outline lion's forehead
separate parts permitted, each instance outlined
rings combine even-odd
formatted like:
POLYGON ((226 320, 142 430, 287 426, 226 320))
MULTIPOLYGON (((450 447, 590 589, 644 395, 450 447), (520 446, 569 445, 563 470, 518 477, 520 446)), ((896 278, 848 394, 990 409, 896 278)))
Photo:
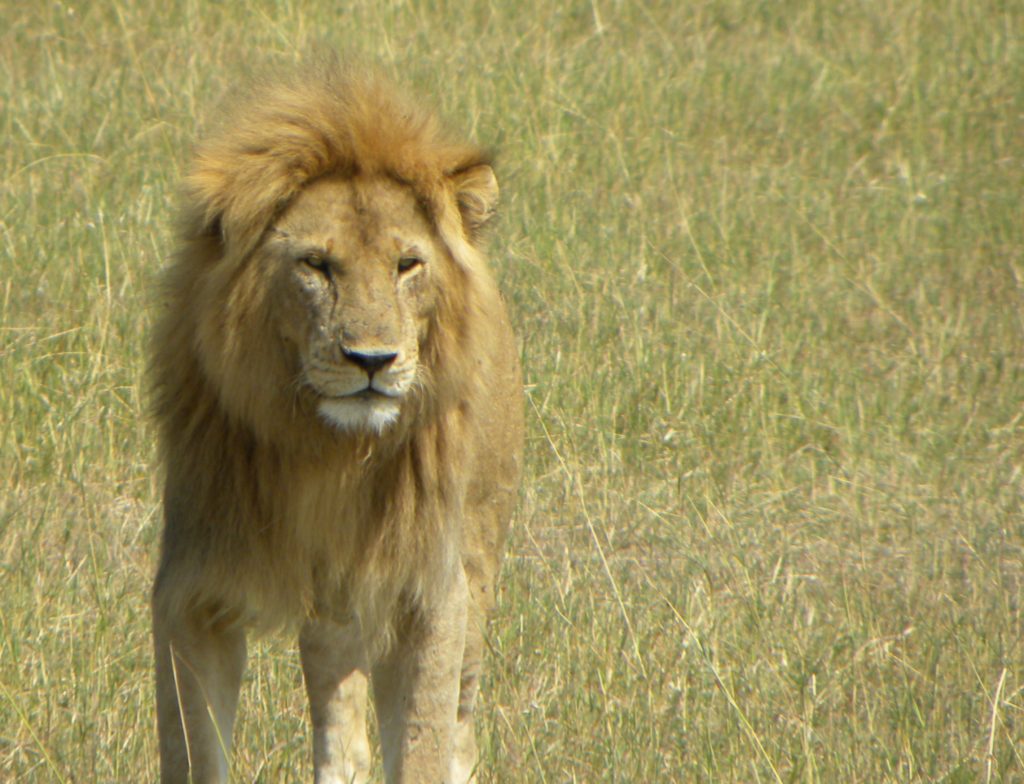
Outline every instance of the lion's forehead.
POLYGON ((314 182, 302 191, 282 217, 278 226, 296 239, 306 239, 324 246, 325 251, 335 252, 350 244, 372 245, 399 253, 407 250, 407 246, 432 235, 432 227, 420 209, 410 189, 383 178, 362 181, 349 178, 324 178, 314 182))

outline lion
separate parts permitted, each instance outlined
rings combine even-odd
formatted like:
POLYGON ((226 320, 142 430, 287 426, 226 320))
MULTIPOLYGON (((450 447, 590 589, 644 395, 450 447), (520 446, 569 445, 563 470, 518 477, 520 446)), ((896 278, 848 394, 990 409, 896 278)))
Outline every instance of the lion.
POLYGON ((164 480, 164 526, 152 604, 161 781, 225 782, 248 633, 288 629, 297 632, 312 725, 316 783, 367 782, 371 761, 364 711, 372 689, 387 782, 474 782, 477 757, 473 718, 482 662, 484 625, 494 594, 519 481, 523 446, 523 399, 517 346, 503 300, 482 251, 484 228, 495 212, 499 189, 489 155, 449 134, 433 114, 376 76, 324 64, 258 85, 225 111, 218 128, 199 144, 185 182, 178 249, 163 278, 163 307, 153 331, 150 371, 164 480))

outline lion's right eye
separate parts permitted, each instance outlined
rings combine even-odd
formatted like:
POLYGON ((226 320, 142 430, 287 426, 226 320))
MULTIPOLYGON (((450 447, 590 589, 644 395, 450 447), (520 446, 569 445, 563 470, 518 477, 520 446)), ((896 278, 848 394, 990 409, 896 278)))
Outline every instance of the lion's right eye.
POLYGON ((399 274, 405 274, 418 267, 424 263, 422 259, 416 256, 410 256, 401 257, 398 262, 398 270, 399 274))

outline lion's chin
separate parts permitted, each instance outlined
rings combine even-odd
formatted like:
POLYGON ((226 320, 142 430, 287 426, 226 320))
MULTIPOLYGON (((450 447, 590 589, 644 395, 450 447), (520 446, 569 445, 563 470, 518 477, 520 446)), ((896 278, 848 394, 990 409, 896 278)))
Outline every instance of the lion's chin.
POLYGON ((398 419, 400 411, 399 401, 379 394, 369 397, 361 395, 322 399, 317 407, 320 417, 333 427, 347 432, 363 432, 368 431, 378 434, 382 433, 398 419))

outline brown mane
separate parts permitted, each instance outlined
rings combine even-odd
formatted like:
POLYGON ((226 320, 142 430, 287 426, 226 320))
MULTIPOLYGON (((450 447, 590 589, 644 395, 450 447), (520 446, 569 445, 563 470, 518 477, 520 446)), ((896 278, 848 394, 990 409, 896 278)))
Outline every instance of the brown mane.
POLYGON ((306 183, 326 174, 385 175, 410 186, 438 221, 445 212, 443 197, 446 177, 490 160, 481 148, 456 140, 445 133, 436 115, 402 94, 376 74, 345 71, 337 66, 320 65, 287 78, 254 86, 243 98, 235 101, 216 130, 199 146, 185 184, 188 204, 184 235, 199 237, 218 227, 243 250, 248 249, 273 217, 306 183))
POLYGON ((323 610, 315 606, 322 584, 349 585, 349 610, 386 632, 395 604, 430 592, 430 576, 457 555, 459 533, 439 510, 464 491, 462 444, 470 437, 460 409, 486 381, 477 377, 476 358, 494 337, 488 314, 500 309, 499 297, 477 247, 473 204, 460 203, 450 177, 488 160, 481 148, 450 139, 434 116, 375 77, 323 66, 255 88, 231 108, 219 126, 198 148, 185 182, 179 249, 163 283, 164 309, 155 327, 150 371, 169 497, 186 498, 206 516, 196 520, 168 503, 163 559, 176 561, 175 586, 158 585, 160 600, 179 607, 208 604, 210 617, 277 627, 323 610), (421 356, 424 379, 405 405, 416 412, 382 437, 333 434, 280 396, 295 383, 286 358, 273 350, 274 338, 267 330, 271 281, 249 261, 275 217, 309 182, 333 175, 384 176, 410 187, 454 259, 421 356))

